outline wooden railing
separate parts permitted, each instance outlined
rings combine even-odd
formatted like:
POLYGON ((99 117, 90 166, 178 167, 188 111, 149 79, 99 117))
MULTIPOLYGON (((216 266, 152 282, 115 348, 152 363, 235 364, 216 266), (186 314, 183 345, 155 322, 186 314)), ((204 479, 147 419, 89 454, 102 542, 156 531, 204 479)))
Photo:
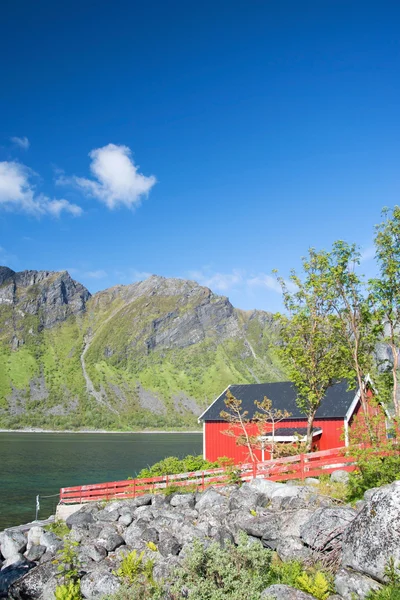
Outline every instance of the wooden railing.
MULTIPOLYGON (((232 479, 232 467, 225 467, 215 469, 140 479, 135 479, 71 487, 61 488, 60 493, 60 502, 65 504, 70 503, 82 503, 92 501, 133 498, 148 493, 153 493, 171 486, 178 487, 190 486, 197 491, 203 491, 210 486, 220 486, 228 484, 232 479)), ((248 481, 254 478, 259 477, 276 481, 303 480, 307 477, 317 477, 323 474, 327 474, 338 469, 353 471, 356 467, 354 457, 346 455, 346 448, 339 448, 330 450, 304 454, 256 463, 250 463, 233 466, 234 471, 242 481, 248 481)))

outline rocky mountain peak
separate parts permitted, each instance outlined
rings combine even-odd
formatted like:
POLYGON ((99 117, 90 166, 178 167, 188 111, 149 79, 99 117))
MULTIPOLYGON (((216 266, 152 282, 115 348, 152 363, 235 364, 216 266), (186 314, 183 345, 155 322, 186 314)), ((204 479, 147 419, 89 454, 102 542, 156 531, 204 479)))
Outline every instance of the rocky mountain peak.
POLYGON ((27 270, 19 272, 15 272, 7 267, 0 267, 0 304, 11 306, 17 310, 17 315, 22 319, 26 314, 37 316, 40 321, 39 325, 43 327, 50 327, 59 322, 63 321, 71 315, 76 315, 84 311, 91 294, 82 284, 73 280, 67 271, 60 272, 27 270))

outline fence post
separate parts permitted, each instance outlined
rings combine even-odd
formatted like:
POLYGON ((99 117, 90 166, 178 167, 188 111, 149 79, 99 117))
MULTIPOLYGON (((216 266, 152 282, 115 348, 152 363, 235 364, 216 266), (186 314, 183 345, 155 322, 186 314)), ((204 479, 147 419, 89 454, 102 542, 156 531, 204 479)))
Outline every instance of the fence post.
POLYGON ((300 454, 300 470, 301 480, 304 481, 305 475, 304 466, 305 462, 305 458, 304 454, 300 454))
POLYGON ((202 471, 202 489, 203 493, 205 489, 205 484, 204 471, 202 471))
POLYGON ((257 472, 257 466, 255 462, 253 462, 253 478, 256 478, 257 472))
POLYGON ((135 499, 136 496, 136 479, 134 479, 133 482, 133 493, 135 499))
POLYGON ((166 481, 165 479, 166 484, 166 488, 168 488, 169 482, 169 477, 167 473, 166 477, 166 481))

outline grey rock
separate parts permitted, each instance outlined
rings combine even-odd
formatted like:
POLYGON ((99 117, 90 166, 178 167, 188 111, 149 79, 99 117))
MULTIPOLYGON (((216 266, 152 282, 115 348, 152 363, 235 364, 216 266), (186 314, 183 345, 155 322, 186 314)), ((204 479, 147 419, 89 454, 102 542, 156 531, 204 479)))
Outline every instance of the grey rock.
POLYGON ((265 494, 267 498, 271 498, 274 492, 280 488, 286 488, 287 484, 276 482, 266 479, 260 477, 256 477, 248 482, 248 486, 256 490, 260 493, 265 494))
POLYGON ((35 526, 31 527, 27 534, 27 550, 28 550, 34 545, 39 545, 40 543, 40 538, 43 533, 44 533, 44 529, 42 527, 38 526, 35 526))
POLYGON ((25 551, 27 544, 27 540, 25 536, 22 532, 18 531, 8 532, 10 531, 5 531, 2 536, 2 539, 0 547, 0 551, 3 557, 7 559, 19 553, 23 553, 25 551))
POLYGON ((117 548, 125 544, 125 540, 117 533, 112 529, 108 528, 104 528, 96 541, 96 545, 104 547, 108 552, 112 552, 117 548))
POLYGON ((96 514, 96 518, 98 521, 109 522, 116 522, 119 518, 120 514, 118 509, 114 510, 107 510, 103 509, 105 510, 100 511, 96 514))
POLYGON ((148 527, 142 532, 141 536, 143 540, 147 542, 151 542, 157 544, 159 537, 158 531, 154 528, 148 527))
POLYGON ((223 547, 227 544, 234 544, 234 537, 230 531, 226 528, 225 527, 221 527, 216 530, 213 534, 213 539, 223 547))
POLYGON ((333 471, 331 474, 330 478, 332 482, 338 482, 342 483, 347 484, 349 480, 349 474, 347 471, 338 469, 340 470, 333 471))
POLYGON ((265 506, 267 502, 267 496, 248 484, 244 482, 243 486, 231 494, 229 498, 229 510, 245 509, 246 508, 249 510, 254 509, 259 506, 265 506))
MULTIPOLYGON (((70 532, 69 536, 72 541, 80 543, 81 542, 89 536, 89 537, 93 537, 94 532, 89 530, 85 527, 77 526, 73 525, 70 531, 70 532)), ((104 525, 103 525, 99 527, 100 532, 104 525)))
POLYGON ((353 509, 345 507, 338 507, 334 508, 322 508, 318 509, 312 514, 311 518, 300 527, 301 537, 304 543, 316 550, 322 550, 326 549, 338 541, 342 534, 344 529, 353 521, 357 513, 353 509))
POLYGON ((310 487, 290 485, 285 485, 275 490, 270 497, 270 507, 275 510, 283 510, 294 509, 312 506, 319 502, 319 498, 310 487))
POLYGON ((298 537, 286 537, 283 539, 277 541, 276 550, 279 557, 282 561, 298 560, 302 561, 306 560, 311 557, 312 551, 303 545, 298 537))
POLYGON ((174 495, 173 495, 170 501, 170 505, 174 507, 183 507, 188 506, 192 508, 195 506, 195 498, 194 494, 176 494, 174 495))
MULTIPOLYGON (((95 522, 90 524, 89 523, 88 531, 87 533, 85 529, 75 526, 73 526, 71 530, 71 535, 74 530, 79 530, 82 539, 88 534, 89 538, 97 538, 100 534, 104 527, 104 524, 100 522, 95 522)), ((76 541, 82 541, 77 539, 76 539, 76 541)))
POLYGON ((343 568, 337 572, 335 579, 335 588, 338 593, 345 600, 353 600, 354 596, 360 600, 365 600, 371 591, 379 590, 382 586, 374 580, 362 574, 343 568))
POLYGON ((123 525, 126 527, 127 527, 132 523, 133 519, 132 515, 130 513, 126 512, 126 513, 121 514, 118 521, 123 525))
POLYGON ((67 518, 66 523, 70 530, 74 526, 78 526, 82 528, 86 528, 87 529, 90 524, 94 522, 94 516, 90 513, 81 510, 75 513, 74 513, 67 518))
POLYGON ((100 598, 105 595, 116 593, 121 585, 117 577, 106 570, 100 570, 100 569, 84 575, 81 580, 81 592, 84 598, 90 600, 100 598))
POLYGON ((58 550, 63 547, 63 543, 54 533, 44 531, 40 538, 40 545, 45 547, 47 551, 54 553, 58 550))
POLYGON ((215 489, 211 487, 206 490, 202 495, 200 499, 196 504, 196 508, 199 512, 209 509, 213 510, 217 507, 221 507, 226 508, 228 503, 227 498, 216 491, 215 489))
POLYGON ((368 502, 376 492, 380 490, 379 486, 375 488, 371 488, 365 491, 364 496, 364 500, 368 502))
POLYGON ((346 530, 343 537, 343 565, 365 574, 380 581, 385 581, 385 568, 388 563, 389 559, 393 559, 395 566, 400 567, 400 529, 398 525, 400 521, 400 480, 390 485, 385 486, 376 491, 346 530))
POLYGON ((18 600, 35 600, 40 598, 45 585, 50 579, 56 575, 58 567, 51 562, 47 562, 28 571, 28 573, 10 586, 9 593, 9 597, 18 600))
POLYGON ((134 500, 136 507, 139 507, 151 505, 152 501, 153 495, 149 494, 144 494, 146 495, 139 496, 134 500))
POLYGON ((38 562, 43 555, 44 555, 47 550, 45 546, 35 544, 31 546, 29 550, 25 552, 25 556, 28 560, 38 562))
POLYGON ((256 517, 248 516, 244 518, 239 518, 236 522, 237 528, 247 534, 258 538, 277 539, 278 535, 279 520, 274 513, 265 511, 264 514, 256 517))
POLYGON ((107 551, 105 547, 101 545, 86 545, 80 547, 80 553, 85 556, 89 558, 95 562, 99 562, 104 559, 107 555, 107 551))
POLYGON ((167 534, 163 534, 160 538, 158 545, 158 550, 161 555, 165 557, 172 555, 178 555, 181 549, 181 545, 176 538, 172 536, 167 534))
POLYGON ((0 598, 8 597, 8 591, 16 581, 20 580, 29 570, 31 567, 32 563, 28 563, 18 566, 11 566, 4 569, 0 571, 0 598))
POLYGON ((148 527, 149 523, 147 520, 142 523, 138 521, 131 524, 125 531, 123 535, 125 542, 128 546, 132 546, 136 543, 138 539, 141 539, 142 534, 144 530, 148 527))
POLYGON ((265 589, 261 594, 260 598, 263 600, 315 600, 314 596, 301 591, 286 585, 280 584, 275 584, 265 589))
POLYGON ((1 570, 3 570, 11 566, 21 566, 28 562, 30 562, 20 553, 16 553, 15 555, 11 556, 4 561, 2 565, 1 570))

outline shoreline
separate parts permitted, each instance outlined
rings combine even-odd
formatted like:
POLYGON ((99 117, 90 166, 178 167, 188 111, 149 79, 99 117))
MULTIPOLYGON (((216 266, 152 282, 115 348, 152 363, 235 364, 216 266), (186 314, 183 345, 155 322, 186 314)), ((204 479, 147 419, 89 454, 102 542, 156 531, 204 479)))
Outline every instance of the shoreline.
POLYGON ((87 430, 83 429, 77 430, 58 430, 35 428, 11 429, 0 429, 0 433, 51 433, 60 434, 64 433, 73 434, 129 434, 127 435, 136 434, 201 434, 203 430, 148 430, 126 431, 118 430, 114 431, 110 430, 87 430))

